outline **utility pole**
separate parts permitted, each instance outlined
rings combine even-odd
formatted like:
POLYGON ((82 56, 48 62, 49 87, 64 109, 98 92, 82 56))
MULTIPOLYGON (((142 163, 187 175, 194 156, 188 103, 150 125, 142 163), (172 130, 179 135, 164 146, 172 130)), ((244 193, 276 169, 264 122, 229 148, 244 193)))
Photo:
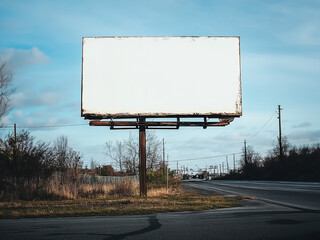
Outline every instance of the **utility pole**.
POLYGON ((163 147, 163 176, 165 173, 165 151, 164 138, 162 139, 163 147))
POLYGON ((228 174, 229 172, 229 168, 228 159, 228 155, 226 155, 226 159, 227 169, 228 174))
POLYGON ((16 128, 16 122, 14 125, 14 140, 13 155, 12 160, 15 161, 16 155, 16 147, 17 143, 16 128))
POLYGON ((206 169, 204 174, 205 180, 207 177, 208 171, 207 170, 207 166, 206 164, 206 169))
POLYGON ((225 172, 224 166, 224 162, 222 162, 222 172, 223 176, 225 172))
POLYGON ((279 127, 279 138, 278 136, 279 144, 279 159, 281 166, 283 161, 283 156, 282 141, 281 126, 281 110, 282 110, 279 104, 278 107, 278 111, 279 127))
POLYGON ((16 134, 16 122, 14 125, 14 133, 15 143, 15 145, 17 141, 16 134))
POLYGON ((178 170, 179 172, 178 167, 178 160, 177 162, 177 166, 176 171, 179 177, 179 173, 178 170))
POLYGON ((248 177, 248 169, 247 156, 246 143, 247 143, 245 139, 244 141, 244 153, 245 167, 245 176, 248 177))
POLYGON ((219 171, 220 169, 219 175, 221 178, 221 164, 219 164, 219 171))
POLYGON ((168 155, 167 156, 167 161, 166 174, 166 190, 168 193, 168 171, 169 173, 168 164, 169 164, 168 155))
POLYGON ((234 169, 234 173, 236 168, 235 163, 235 154, 233 154, 233 159, 234 169))

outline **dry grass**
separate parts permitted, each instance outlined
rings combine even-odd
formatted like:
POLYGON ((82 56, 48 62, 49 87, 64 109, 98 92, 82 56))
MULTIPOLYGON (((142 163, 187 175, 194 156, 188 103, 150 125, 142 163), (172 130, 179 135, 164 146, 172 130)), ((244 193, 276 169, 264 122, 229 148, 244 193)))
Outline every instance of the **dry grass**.
POLYGON ((147 193, 149 197, 166 196, 173 195, 178 191, 177 188, 169 187, 168 190, 168 192, 165 187, 161 187, 163 188, 156 188, 148 189, 148 192, 147 193))
POLYGON ((15 218, 38 217, 55 217, 78 216, 118 215, 148 214, 155 213, 190 211, 196 211, 239 206, 239 200, 245 199, 245 197, 230 198, 222 196, 199 196, 198 192, 190 191, 186 191, 178 185, 172 186, 167 191, 165 187, 148 189, 148 198, 139 198, 139 183, 126 180, 114 185, 107 185, 99 184, 89 185, 83 184, 76 187, 70 184, 62 186, 56 185, 53 181, 46 191, 53 196, 45 201, 23 201, 23 200, 7 202, 0 202, 0 218, 15 218))
POLYGON ((76 184, 68 183, 61 186, 58 181, 52 180, 46 189, 46 199, 51 200, 58 200, 67 199, 71 200, 80 199, 86 199, 105 198, 111 196, 133 196, 138 195, 139 187, 139 182, 131 181, 126 179, 116 184, 97 184, 99 183, 91 184, 76 184))
POLYGON ((0 202, 0 218, 14 218, 37 217, 58 217, 73 216, 122 215, 144 214, 185 211, 195 211, 220 208, 232 207, 239 206, 238 200, 243 198, 230 198, 222 196, 200 196, 195 192, 184 192, 180 189, 170 189, 167 194, 165 187, 160 189, 151 189, 148 194, 148 198, 130 197, 123 197, 115 196, 106 198, 50 201, 28 201, 6 202, 0 202))
POLYGON ((108 193, 109 195, 120 196, 129 197, 133 196, 137 196, 139 193, 138 194, 139 188, 139 183, 128 180, 125 180, 115 185, 108 193))
POLYGON ((12 184, 6 188, 0 189, 0 201, 35 200, 44 200, 85 199, 103 198, 116 195, 119 196, 133 196, 138 195, 139 187, 139 183, 136 181, 125 177, 115 184, 113 183, 89 183, 81 182, 79 178, 76 182, 72 179, 64 179, 62 184, 58 175, 54 175, 52 178, 42 182, 38 185, 25 181, 18 184, 12 184))

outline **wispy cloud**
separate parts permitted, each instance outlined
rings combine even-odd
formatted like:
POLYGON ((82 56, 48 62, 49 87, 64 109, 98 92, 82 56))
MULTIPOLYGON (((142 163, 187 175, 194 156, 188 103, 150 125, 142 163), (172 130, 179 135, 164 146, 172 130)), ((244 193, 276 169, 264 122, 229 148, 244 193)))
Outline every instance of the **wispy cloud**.
POLYGON ((304 128, 312 126, 313 125, 309 122, 302 122, 302 123, 295 125, 291 126, 294 128, 304 128))
POLYGON ((313 143, 320 142, 320 130, 310 130, 308 131, 295 131, 288 134, 288 139, 291 139, 295 142, 293 143, 299 145, 304 144, 308 144, 313 143))
POLYGON ((41 93, 30 93, 30 90, 29 93, 25 92, 20 92, 12 95, 11 100, 12 105, 16 108, 27 107, 32 107, 45 106, 58 104, 61 100, 61 98, 58 93, 53 92, 41 93))
POLYGON ((320 73, 320 70, 318 66, 320 66, 320 59, 318 58, 308 57, 299 55, 287 54, 272 54, 252 53, 248 53, 243 56, 243 65, 252 69, 258 69, 267 71, 271 70, 273 71, 277 70, 286 71, 300 72, 313 73, 320 73))
POLYGON ((303 1, 289 2, 291 3, 285 2, 279 2, 268 5, 268 6, 271 11, 275 15, 275 19, 279 20, 281 24, 278 24, 277 29, 278 27, 282 28, 282 31, 276 31, 276 37, 282 41, 289 45, 319 46, 320 46, 320 6, 319 1, 303 1))
POLYGON ((302 25, 281 34, 278 34, 279 38, 285 41, 289 44, 296 44, 312 46, 320 46, 320 24, 316 23, 307 23, 302 25), (290 41, 286 40, 290 39, 290 41))
POLYGON ((7 48, 9 49, 0 50, 0 55, 3 59, 5 61, 9 64, 10 64, 13 69, 29 66, 31 65, 42 64, 49 62, 49 57, 47 56, 40 50, 36 47, 34 47, 28 50, 22 49, 7 48))

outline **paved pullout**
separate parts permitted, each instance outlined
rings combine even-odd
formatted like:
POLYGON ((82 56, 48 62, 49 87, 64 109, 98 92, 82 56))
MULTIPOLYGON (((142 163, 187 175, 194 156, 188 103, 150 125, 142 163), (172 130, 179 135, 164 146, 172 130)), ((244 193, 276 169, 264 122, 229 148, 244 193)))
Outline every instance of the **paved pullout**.
MULTIPOLYGON (((279 199, 269 201, 265 195, 263 201, 253 200, 245 200, 243 203, 247 206, 236 208, 204 211, 198 212, 173 213, 131 216, 107 217, 52 218, 40 219, 20 219, 0 220, 0 239, 92 239, 212 239, 313 239, 320 239, 320 216, 319 211, 313 203, 310 206, 306 204, 302 204, 294 202, 294 206, 290 206, 291 202, 283 202, 285 198, 280 199, 282 202, 278 204, 279 199)), ((203 193, 210 194, 218 190, 212 190, 218 182, 212 181, 193 181, 185 183, 190 187, 200 189, 203 193)), ((226 189, 225 193, 235 195, 242 194, 240 188, 237 194, 230 189, 226 189)), ((311 191, 319 194, 319 189, 315 186, 311 191)), ((220 184, 230 184, 230 182, 219 182, 220 184)), ((220 185, 220 192, 224 191, 220 185)))

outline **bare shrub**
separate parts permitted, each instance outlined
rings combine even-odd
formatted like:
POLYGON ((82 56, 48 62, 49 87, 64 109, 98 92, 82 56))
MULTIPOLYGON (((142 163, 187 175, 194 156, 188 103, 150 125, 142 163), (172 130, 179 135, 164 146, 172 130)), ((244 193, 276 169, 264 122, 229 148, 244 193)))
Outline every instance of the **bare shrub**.
POLYGON ((98 198, 104 198, 108 196, 108 194, 113 187, 112 185, 108 184, 95 184, 93 185, 83 185, 79 187, 78 196, 76 197, 81 198, 91 198, 89 199, 98 198))
POLYGON ((131 180, 127 179, 124 180, 116 184, 113 189, 109 192, 109 195, 113 195, 122 196, 128 197, 136 195, 138 191, 138 184, 134 184, 131 180))
POLYGON ((92 184, 88 184, 82 183, 78 181, 76 189, 73 182, 65 182, 65 183, 61 185, 60 182, 60 178, 59 176, 55 176, 51 181, 47 189, 48 195, 55 199, 81 199, 86 198, 90 199, 97 198, 102 198, 107 197, 110 190, 114 188, 112 184, 97 184, 99 183, 92 184))
MULTIPOLYGON (((113 142, 111 141, 106 142, 105 146, 106 150, 105 154, 116 163, 119 167, 121 173, 125 172, 125 173, 130 175, 138 173, 139 161, 139 143, 138 138, 131 135, 129 135, 129 139, 127 140, 113 142)), ((162 152, 162 141, 151 131, 146 132, 146 158, 147 170, 152 171, 158 170, 163 165, 162 152)))

